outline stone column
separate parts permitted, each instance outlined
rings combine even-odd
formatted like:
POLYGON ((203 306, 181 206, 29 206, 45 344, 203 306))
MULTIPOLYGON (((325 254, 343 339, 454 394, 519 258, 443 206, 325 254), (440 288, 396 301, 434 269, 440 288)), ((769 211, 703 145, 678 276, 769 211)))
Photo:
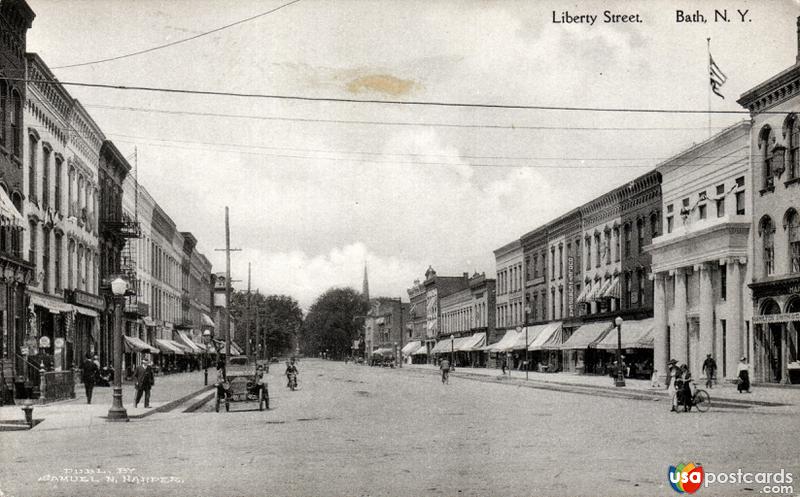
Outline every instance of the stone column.
POLYGON ((675 277, 675 285, 674 324, 673 322, 670 344, 673 358, 681 364, 688 362, 688 345, 687 312, 686 275, 684 268, 675 269, 674 279, 675 277))
POLYGON ((714 351, 714 332, 715 328, 714 311, 713 286, 711 280, 711 268, 709 264, 705 263, 700 265, 699 269, 700 283, 699 336, 698 353, 694 354, 694 364, 690 364, 690 370, 694 372, 696 378, 704 377, 702 370, 702 364, 705 359, 707 354, 711 354, 716 359, 714 351))
POLYGON ((666 384, 667 374, 667 363, 669 359, 669 355, 667 335, 668 319, 668 311, 666 303, 665 292, 666 275, 663 273, 656 273, 654 278, 654 367, 658 372, 658 376, 659 380, 662 384, 666 384))
MULTIPOLYGON (((742 317, 742 294, 743 290, 742 286, 739 259, 729 259, 726 264, 727 278, 727 294, 729 314, 729 319, 727 323, 726 352, 725 364, 726 368, 726 379, 733 379, 737 377, 737 366, 746 346, 745 341, 746 340, 742 317)), ((723 366, 718 364, 720 368, 723 366)))

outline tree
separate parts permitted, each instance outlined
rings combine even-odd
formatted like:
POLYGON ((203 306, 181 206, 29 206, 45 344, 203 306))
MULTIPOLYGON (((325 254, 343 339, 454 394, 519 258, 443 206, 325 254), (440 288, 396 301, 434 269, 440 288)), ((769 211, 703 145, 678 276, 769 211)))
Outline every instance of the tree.
POLYGON ((368 304, 360 293, 350 288, 331 288, 322 294, 311 307, 303 323, 301 335, 301 346, 306 354, 316 355, 320 352, 327 350, 331 357, 342 357, 350 353, 353 341, 359 338, 361 333, 361 323, 368 310, 368 304))
POLYGON ((265 295, 255 292, 250 294, 250 311, 248 315, 248 292, 234 291, 231 297, 231 315, 236 321, 236 340, 239 345, 246 348, 246 338, 248 329, 250 330, 251 346, 251 353, 264 357, 281 355, 287 352, 293 354, 298 332, 302 324, 302 312, 296 300, 290 296, 282 295, 265 295), (263 353, 259 355, 259 344, 263 353))

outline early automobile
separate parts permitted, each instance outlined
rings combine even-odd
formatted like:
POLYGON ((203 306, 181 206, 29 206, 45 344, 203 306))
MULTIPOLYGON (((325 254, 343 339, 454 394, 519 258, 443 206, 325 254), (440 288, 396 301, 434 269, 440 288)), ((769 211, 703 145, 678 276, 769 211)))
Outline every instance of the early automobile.
POLYGON ((269 409, 269 396, 266 375, 270 365, 265 361, 250 362, 246 356, 235 356, 230 358, 226 371, 225 378, 215 391, 215 410, 219 413, 220 405, 224 402, 226 411, 230 411, 230 403, 235 402, 258 402, 258 410, 269 409))

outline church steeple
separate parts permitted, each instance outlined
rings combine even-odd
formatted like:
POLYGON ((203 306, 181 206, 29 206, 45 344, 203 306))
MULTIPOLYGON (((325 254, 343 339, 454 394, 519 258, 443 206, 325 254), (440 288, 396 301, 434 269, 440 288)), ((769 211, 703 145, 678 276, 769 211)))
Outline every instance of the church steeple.
POLYGON ((369 303, 369 286, 368 282, 367 265, 365 261, 364 268, 364 273, 362 289, 362 295, 365 301, 369 303))

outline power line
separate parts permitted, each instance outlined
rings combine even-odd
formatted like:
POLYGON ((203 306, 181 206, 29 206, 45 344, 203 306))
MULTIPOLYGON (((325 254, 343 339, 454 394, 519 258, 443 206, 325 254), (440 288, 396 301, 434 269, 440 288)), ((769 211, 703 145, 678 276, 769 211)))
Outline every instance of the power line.
MULTIPOLYGON (((85 108, 91 108, 175 115, 186 115, 206 117, 217 117, 242 119, 276 121, 345 124, 395 126, 418 126, 456 128, 472 128, 526 130, 562 130, 585 131, 672 131, 707 130, 708 126, 696 127, 598 127, 564 126, 522 125, 512 124, 508 125, 496 124, 473 124, 430 122, 391 121, 357 120, 287 117, 283 116, 260 116, 256 115, 221 113, 145 108, 140 107, 84 104, 85 108)), ((723 129, 726 127, 714 127, 714 129, 723 129)))
MULTIPOLYGON (((716 110, 645 108, 601 107, 560 106, 479 103, 432 101, 408 101, 305 96, 242 92, 233 92, 206 90, 195 90, 176 88, 130 85, 120 85, 71 81, 60 81, 20 78, 6 78, 7 80, 29 83, 52 84, 129 91, 158 92, 173 94, 185 94, 209 96, 217 96, 298 101, 388 105, 460 108, 471 108, 515 110, 571 111, 584 112, 665 114, 701 114, 750 115, 748 110, 716 110)), ((764 111, 759 114, 786 114, 779 111, 764 111)))
POLYGON ((52 67, 51 69, 61 69, 79 67, 103 63, 118 60, 152 52, 200 38, 229 28, 241 24, 254 20, 301 1, 302 0, 294 0, 270 10, 245 19, 240 20, 215 29, 185 38, 161 45, 122 55, 92 61, 52 67))

